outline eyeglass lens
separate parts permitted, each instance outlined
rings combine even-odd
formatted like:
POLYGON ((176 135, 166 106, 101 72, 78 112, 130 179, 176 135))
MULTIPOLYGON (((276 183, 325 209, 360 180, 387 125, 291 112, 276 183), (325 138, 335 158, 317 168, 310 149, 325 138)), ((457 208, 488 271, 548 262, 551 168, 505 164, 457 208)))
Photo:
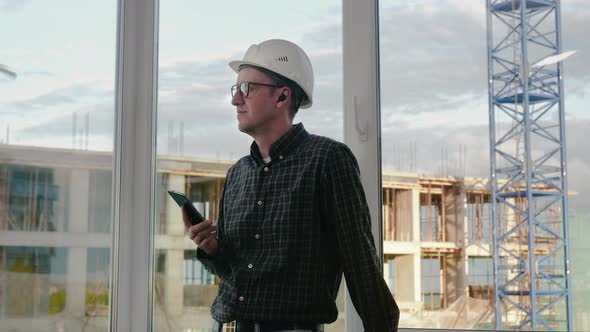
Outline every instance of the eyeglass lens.
POLYGON ((241 94, 244 98, 248 96, 249 90, 249 82, 243 82, 238 85, 233 85, 231 88, 231 96, 234 97, 236 92, 239 88, 241 94))

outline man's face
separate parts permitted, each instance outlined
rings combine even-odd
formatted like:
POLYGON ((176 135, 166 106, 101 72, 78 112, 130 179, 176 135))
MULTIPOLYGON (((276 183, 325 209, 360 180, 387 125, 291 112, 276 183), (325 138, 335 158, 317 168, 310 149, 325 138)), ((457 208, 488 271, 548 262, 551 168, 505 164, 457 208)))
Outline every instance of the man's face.
MULTIPOLYGON (((249 87, 249 92, 247 97, 243 96, 238 89, 232 98, 232 105, 236 106, 237 115, 239 130, 252 136, 263 134, 271 129, 273 124, 281 116, 281 112, 276 108, 277 99, 280 94, 281 88, 252 84, 249 87)), ((264 84, 275 85, 274 81, 259 71, 253 68, 245 67, 239 71, 236 84, 239 85, 243 82, 262 83, 264 84)))

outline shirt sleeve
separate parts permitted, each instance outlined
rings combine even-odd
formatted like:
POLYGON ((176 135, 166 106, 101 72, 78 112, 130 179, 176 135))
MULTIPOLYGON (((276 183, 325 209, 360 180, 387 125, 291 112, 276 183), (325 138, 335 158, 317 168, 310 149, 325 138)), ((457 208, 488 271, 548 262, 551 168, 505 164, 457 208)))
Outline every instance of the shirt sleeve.
POLYGON ((338 248, 338 255, 342 265, 347 286, 353 303, 363 322, 365 331, 372 332, 397 331, 399 319, 399 309, 385 282, 381 269, 382 265, 376 251, 372 231, 369 211, 361 181, 359 167, 356 159, 348 147, 343 144, 338 144, 327 156, 326 166, 323 171, 322 177, 324 192, 322 196, 322 203, 329 227, 334 231, 338 248))
POLYGON ((230 174, 231 168, 227 174, 220 200, 217 224, 217 231, 216 235, 219 244, 218 251, 215 256, 210 256, 203 250, 199 248, 197 250, 197 258, 202 263, 206 270, 221 277, 225 274, 230 272, 230 268, 228 263, 229 259, 229 252, 224 237, 224 215, 223 211, 224 205, 224 196, 230 174))

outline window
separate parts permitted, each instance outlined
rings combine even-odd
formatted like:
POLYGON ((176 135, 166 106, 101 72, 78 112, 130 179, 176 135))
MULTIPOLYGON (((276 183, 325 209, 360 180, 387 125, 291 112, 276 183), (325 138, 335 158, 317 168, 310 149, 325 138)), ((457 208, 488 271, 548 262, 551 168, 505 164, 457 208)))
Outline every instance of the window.
POLYGON ((493 285, 493 269, 492 264, 493 260, 490 258, 469 258, 468 263, 469 268, 468 283, 470 285, 476 285, 480 286, 485 285, 493 285))
POLYGON ((115 89, 116 1, 81 2, 68 0, 58 0, 49 2, 0 2, 0 9, 0 130, 2 134, 0 138, 0 327, 9 330, 40 330, 107 331, 109 326, 112 229, 111 224, 112 154, 114 141, 115 89))
POLYGON ((491 210, 490 195, 482 193, 466 193, 467 207, 466 205, 469 234, 469 243, 474 244, 492 244, 491 217, 491 210))
POLYGON ((185 251, 184 266, 184 285, 215 285, 215 276, 208 272, 197 258, 194 251, 185 251))
POLYGON ((422 258, 422 295, 424 308, 431 310, 442 308, 441 295, 441 289, 440 285, 441 281, 440 264, 439 258, 422 258))
MULTIPOLYGON (((413 275, 423 281, 422 285, 407 283, 415 292, 396 293, 403 312, 413 312, 419 303, 425 311, 412 317, 422 317, 420 321, 410 318, 400 322, 400 327, 445 328, 462 328, 469 320, 460 316, 453 325, 440 320, 431 324, 425 317, 442 317, 467 301, 474 311, 495 310, 493 302, 477 302, 493 298, 493 248, 491 187, 490 180, 490 134, 489 123, 486 2, 447 0, 388 1, 379 1, 380 87, 384 187, 391 191, 409 190, 412 209, 396 207, 397 200, 384 200, 384 211, 389 211, 385 217, 395 218, 395 225, 406 225, 408 236, 396 238, 391 236, 389 224, 385 224, 384 241, 385 255, 407 254, 411 247, 415 256, 442 257, 440 261, 428 260, 422 262, 422 271, 413 275), (429 270, 441 270, 440 275, 431 274, 429 270), (440 286, 431 280, 441 277, 440 286), (420 300, 415 294, 424 294, 420 300)), ((589 327, 588 304, 578 294, 587 290, 579 276, 588 274, 582 253, 588 247, 582 239, 588 234, 587 221, 589 214, 587 198, 590 193, 587 177, 590 162, 577 142, 584 141, 583 127, 588 127, 588 116, 585 110, 589 72, 580 55, 564 60, 564 87, 567 142, 568 177, 569 195, 569 216, 572 271, 569 292, 573 299, 572 326, 583 331, 589 327)), ((583 22, 590 14, 590 4, 577 2, 561 2, 562 50, 589 50, 590 44, 583 36, 583 22)), ((553 326, 563 330, 564 306, 559 305, 545 313, 553 326)), ((547 216, 535 216, 543 224, 561 228, 561 207, 557 206, 547 216)), ((497 212, 503 221, 497 226, 502 234, 508 230, 516 212, 502 209, 497 212)), ((538 262, 543 270, 564 265, 561 251, 558 257, 538 262)), ((483 329, 494 329, 494 316, 483 317, 471 327, 483 329)), ((550 237, 543 230, 537 229, 538 248, 551 248, 550 237)), ((535 25, 535 30, 550 40, 555 36, 546 23, 535 25)), ((407 259, 396 266, 397 273, 411 271, 415 261, 407 259)), ((506 283, 516 275, 500 266, 499 283, 506 283)), ((514 236, 514 246, 524 246, 515 238, 526 235, 522 227, 514 236)), ((520 1, 491 1, 509 6, 520 1)), ((531 54, 540 50, 530 40, 531 54)), ((507 319, 519 320, 522 316, 509 314, 507 319)), ((555 285, 543 286, 542 290, 552 291, 555 285)), ((501 257, 504 262, 511 261, 509 257, 501 257)), ((535 151, 534 159, 538 158, 540 151, 535 151)), ((522 144, 511 149, 524 149, 522 144)), ((540 300, 539 305, 547 304, 546 300, 540 300)))
MULTIPOLYGON (((113 200, 122 190, 111 181, 122 171, 113 167, 113 147, 119 138, 133 136, 137 131, 116 132, 115 87, 117 22, 128 22, 127 31, 154 31, 134 15, 154 2, 57 0, 52 2, 0 1, 0 261, 0 326, 6 329, 67 330, 105 331, 117 319, 141 327, 152 312, 131 311, 131 305, 116 307, 108 297, 114 285, 123 280, 144 281, 146 274, 126 263, 116 272, 111 261, 113 239, 122 245, 119 258, 127 253, 128 234, 120 230, 135 221, 122 218, 112 227, 111 210, 122 209, 113 200), (117 5, 126 5, 126 9, 117 21, 117 5)), ((434 316, 462 305, 461 296, 477 300, 488 293, 491 231, 487 217, 492 209, 488 189, 489 167, 485 6, 479 1, 441 0, 391 1, 379 1, 380 89, 383 160, 383 229, 386 278, 402 310, 401 327, 429 327, 423 318, 430 315, 432 324, 444 322, 434 316), (407 313, 421 318, 413 322, 407 313)), ((188 193, 202 212, 215 219, 216 206, 226 169, 248 150, 249 139, 235 130, 232 108, 229 104, 229 88, 235 77, 227 67, 227 61, 241 56, 250 43, 272 37, 284 37, 298 41, 311 53, 316 71, 316 100, 313 110, 297 115, 309 131, 341 140, 351 137, 342 126, 344 116, 364 116, 360 113, 341 112, 354 100, 340 90, 352 84, 342 80, 343 65, 343 44, 359 44, 357 32, 367 25, 361 14, 341 17, 356 1, 306 1, 278 6, 269 0, 253 4, 196 3, 186 1, 160 1, 158 91, 157 185, 143 192, 156 191, 154 248, 143 246, 140 254, 154 252, 154 290, 141 286, 134 296, 154 293, 154 304, 139 298, 137 305, 146 308, 153 306, 153 329, 158 331, 181 330, 194 331, 209 328, 208 310, 216 285, 191 285, 185 278, 185 263, 193 259, 194 247, 183 235, 178 208, 170 203, 163 189, 178 188, 188 193), (169 319, 178 313, 189 316, 191 321, 169 319)), ((564 64, 569 202, 573 330, 590 330, 588 241, 590 212, 587 202, 590 192, 589 159, 585 143, 590 122, 587 111, 590 70, 584 55, 590 52, 586 29, 590 11, 590 3, 578 0, 561 3, 563 49, 579 51, 564 64)), ((143 79, 144 48, 131 67, 125 60, 118 69, 137 83, 143 79)), ((140 32, 119 42, 129 50, 145 43, 140 32)), ((135 174, 145 175, 150 163, 139 163, 133 170, 134 180, 152 183, 135 174)), ((495 328, 486 316, 476 328, 495 328)), ((147 108, 137 107, 138 121, 145 120, 147 108)), ((341 319, 328 330, 343 331, 341 319)), ((143 95, 123 92, 126 101, 143 95)), ((147 149, 139 140, 130 149, 147 149)), ((354 70, 366 71, 364 65, 353 64, 354 70)), ((118 298, 129 297, 124 286, 118 298)), ((129 155, 121 164, 133 164, 129 155)), ((371 161, 360 158, 361 167, 371 161)), ((148 232, 148 223, 139 228, 148 232)))
MULTIPOLYGON (((227 65, 230 60, 241 58, 250 44, 273 38, 282 38, 294 41, 307 51, 314 67, 315 84, 313 108, 299 110, 293 123, 302 122, 308 132, 326 136, 343 141, 341 88, 342 84, 341 1, 308 1, 277 4, 271 1, 241 3, 178 1, 160 1, 157 164, 158 168, 158 192, 163 188, 184 191, 205 218, 216 220, 219 200, 228 168, 240 158, 249 153, 252 139, 238 130, 235 115, 235 107, 231 105, 230 87, 234 84, 237 76, 227 65), (287 20, 292 20, 298 24, 283 24, 287 20)), ((156 247, 166 255, 165 267, 156 274, 156 280, 161 280, 160 289, 156 292, 154 326, 160 331, 211 327, 212 321, 209 309, 216 295, 218 280, 207 272, 196 258, 196 247, 184 234, 180 211, 167 196, 158 193, 158 224, 156 236, 156 247), (178 320, 171 317, 183 317, 178 320)), ((344 325, 341 317, 328 331, 340 331, 344 325)))

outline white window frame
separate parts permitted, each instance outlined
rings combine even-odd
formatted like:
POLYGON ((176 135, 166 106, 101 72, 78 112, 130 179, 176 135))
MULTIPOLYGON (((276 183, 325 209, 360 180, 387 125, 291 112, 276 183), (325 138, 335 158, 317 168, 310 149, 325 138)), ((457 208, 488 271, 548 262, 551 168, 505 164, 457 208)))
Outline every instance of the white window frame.
POLYGON ((113 234, 112 257, 110 331, 150 331, 152 327, 153 307, 153 229, 155 214, 155 152, 156 130, 158 30, 158 0, 119 0, 118 5, 116 95, 116 133, 114 150, 113 215, 113 234))
MULTIPOLYGON (((377 252, 383 262, 381 221, 382 217, 381 142, 379 72, 378 13, 378 4, 377 0, 360 1, 356 0, 342 0, 343 85, 344 131, 344 141, 351 149, 358 161, 361 173, 361 179, 365 192, 371 215, 372 230, 377 252)), ((363 325, 354 307, 347 290, 345 306, 345 324, 347 332, 354 332, 363 331, 363 325)))

